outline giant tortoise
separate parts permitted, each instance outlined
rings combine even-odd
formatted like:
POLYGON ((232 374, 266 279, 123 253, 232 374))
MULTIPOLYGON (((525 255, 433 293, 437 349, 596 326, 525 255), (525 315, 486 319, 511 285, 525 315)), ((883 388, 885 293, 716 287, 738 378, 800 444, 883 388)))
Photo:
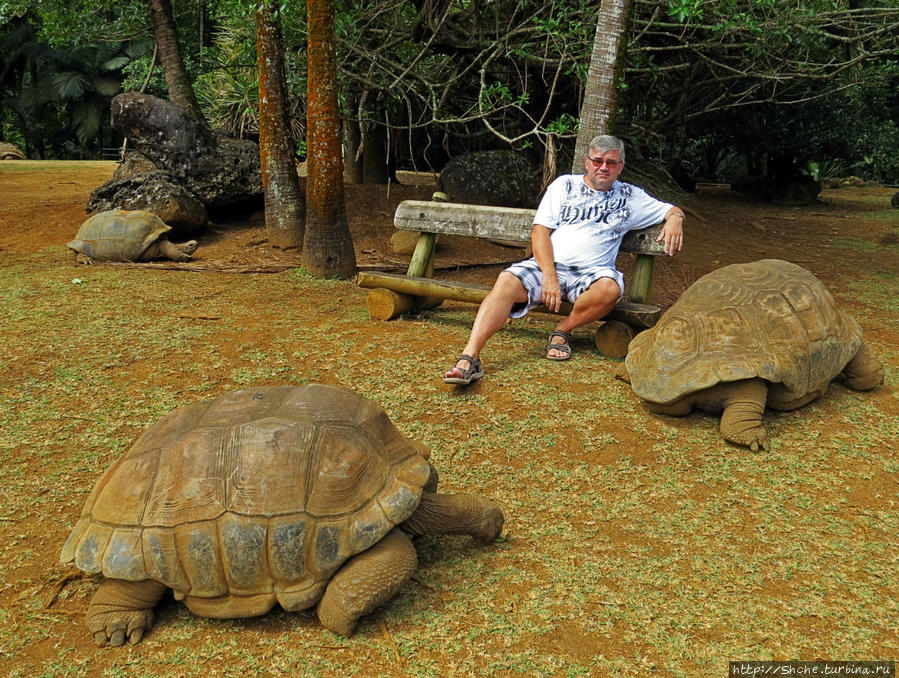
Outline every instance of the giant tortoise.
POLYGON ((62 551, 61 561, 105 577, 87 609, 87 623, 98 644, 136 643, 151 626, 154 606, 168 587, 195 614, 223 619, 265 614, 277 603, 291 612, 315 606, 322 625, 338 634, 351 635, 358 619, 395 595, 414 572, 418 561, 410 535, 465 533, 487 542, 501 533, 504 514, 494 502, 471 495, 436 494, 437 475, 427 460, 428 448, 401 435, 380 407, 345 388, 312 384, 300 387, 256 387, 175 409, 149 428, 97 483, 62 551))
POLYGON ((689 287, 653 328, 636 336, 630 345, 623 376, 652 411, 672 415, 687 415, 693 407, 712 413, 722 412, 720 428, 723 438, 754 450, 770 448, 762 419, 765 406, 781 410, 797 409, 824 393, 830 381, 842 373, 844 385, 857 390, 870 390, 883 382, 883 368, 877 356, 864 344, 859 323, 837 308, 831 295, 813 274, 792 262, 770 259, 749 263, 733 264, 706 274, 689 287))
POLYGON ((120 210, 116 209, 97 213, 87 219, 80 227, 74 239, 66 245, 77 253, 77 262, 90 265, 95 261, 148 261, 153 259, 164 258, 180 262, 190 261, 198 243, 194 240, 179 244, 172 243, 165 234, 172 229, 154 213, 144 210, 120 210))

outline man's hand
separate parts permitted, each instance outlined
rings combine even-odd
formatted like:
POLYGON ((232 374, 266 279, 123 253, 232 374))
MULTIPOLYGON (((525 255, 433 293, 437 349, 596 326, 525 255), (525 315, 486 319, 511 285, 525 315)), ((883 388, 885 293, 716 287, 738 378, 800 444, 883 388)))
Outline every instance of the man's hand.
POLYGON ((683 241, 683 228, 684 214, 680 209, 675 207, 670 210, 666 215, 664 225, 656 242, 664 241, 664 250, 667 255, 671 256, 682 249, 683 241))
POLYGON ((560 285, 555 274, 548 275, 544 273, 542 284, 542 300, 545 306, 551 311, 556 312, 560 309, 562 301, 562 297, 560 285))
POLYGON ((542 301, 549 310, 556 312, 561 308, 562 298, 561 290, 555 268, 551 238, 551 230, 544 226, 535 224, 532 230, 531 239, 534 257, 542 273, 542 301))

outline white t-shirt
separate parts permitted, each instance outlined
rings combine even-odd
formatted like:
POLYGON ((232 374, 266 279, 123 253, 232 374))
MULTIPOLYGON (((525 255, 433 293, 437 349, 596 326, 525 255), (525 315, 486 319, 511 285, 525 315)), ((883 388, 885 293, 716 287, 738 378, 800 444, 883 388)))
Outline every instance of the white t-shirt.
POLYGON ((625 232, 645 228, 663 221, 666 214, 673 205, 657 200, 638 187, 617 180, 608 191, 597 191, 587 185, 582 175, 563 175, 554 180, 547 189, 534 217, 534 224, 544 226, 552 230, 551 237, 555 262, 578 268, 606 266, 614 269, 619 248, 625 232))

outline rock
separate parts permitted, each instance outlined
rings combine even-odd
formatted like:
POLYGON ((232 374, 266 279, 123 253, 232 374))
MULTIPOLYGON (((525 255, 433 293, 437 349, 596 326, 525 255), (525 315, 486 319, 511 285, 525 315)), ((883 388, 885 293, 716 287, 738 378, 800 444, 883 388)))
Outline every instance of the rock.
POLYGON ((148 173, 160 171, 158 167, 151 161, 137 151, 127 151, 125 157, 125 159, 117 165, 113 175, 113 180, 125 179, 148 173))
POLYGON ((894 193, 891 199, 891 203, 892 207, 897 208, 899 208, 899 192, 895 192, 897 193, 894 193))
POLYGON ((206 209, 245 204, 249 199, 261 199, 263 191, 258 145, 252 141, 235 139, 214 133, 203 124, 191 118, 168 101, 137 92, 128 92, 113 97, 111 109, 112 126, 129 139, 140 153, 202 201, 206 209))
POLYGON ((731 179, 731 190, 741 193, 754 200, 785 206, 802 206, 815 204, 822 187, 822 183, 806 176, 798 176, 787 178, 773 179, 766 176, 756 175, 737 175, 731 179))
POLYGON ((740 193, 758 201, 766 201, 768 197, 768 181, 767 177, 759 175, 749 175, 741 174, 733 177, 730 182, 731 190, 740 193))
POLYGON ((111 180, 93 191, 88 202, 88 212, 101 212, 115 209, 134 210, 145 210, 155 214, 172 229, 173 236, 189 233, 205 226, 209 220, 203 202, 164 172, 157 171, 149 173, 139 174, 128 178, 111 180))
POLYGON ((484 151, 460 155, 450 160, 442 170, 439 181, 439 190, 447 194, 453 202, 512 207, 536 207, 539 195, 539 184, 537 173, 523 156, 513 151, 484 151))
POLYGON ((827 177, 822 179, 822 184, 825 188, 836 189, 846 187, 858 187, 872 184, 859 177, 850 175, 845 177, 827 177))
POLYGON ((821 182, 808 177, 796 177, 788 180, 773 182, 770 188, 770 200, 773 204, 785 206, 800 206, 811 205, 817 203, 817 197, 821 190, 821 182))

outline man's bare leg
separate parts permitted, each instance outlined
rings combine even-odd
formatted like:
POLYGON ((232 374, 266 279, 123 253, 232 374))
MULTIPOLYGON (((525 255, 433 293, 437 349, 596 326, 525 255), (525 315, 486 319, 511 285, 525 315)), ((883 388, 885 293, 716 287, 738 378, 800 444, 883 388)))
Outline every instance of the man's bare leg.
MULTIPOLYGON (((520 280, 512 274, 504 271, 499 274, 493 288, 481 304, 476 315, 468 341, 462 353, 477 359, 481 350, 489 338, 499 330, 505 323, 514 304, 526 302, 528 298, 527 292, 520 280)), ((470 362, 466 359, 460 359, 452 369, 446 372, 445 377, 461 376, 463 370, 468 369, 470 362)))
MULTIPOLYGON (((620 297, 621 291, 616 282, 612 278, 602 277, 591 284, 576 300, 570 314, 557 324, 555 329, 569 333, 576 328, 602 318, 612 310, 620 297)), ((564 344, 564 338, 555 335, 551 340, 548 357, 562 357, 564 353, 551 348, 553 343, 564 344)))

